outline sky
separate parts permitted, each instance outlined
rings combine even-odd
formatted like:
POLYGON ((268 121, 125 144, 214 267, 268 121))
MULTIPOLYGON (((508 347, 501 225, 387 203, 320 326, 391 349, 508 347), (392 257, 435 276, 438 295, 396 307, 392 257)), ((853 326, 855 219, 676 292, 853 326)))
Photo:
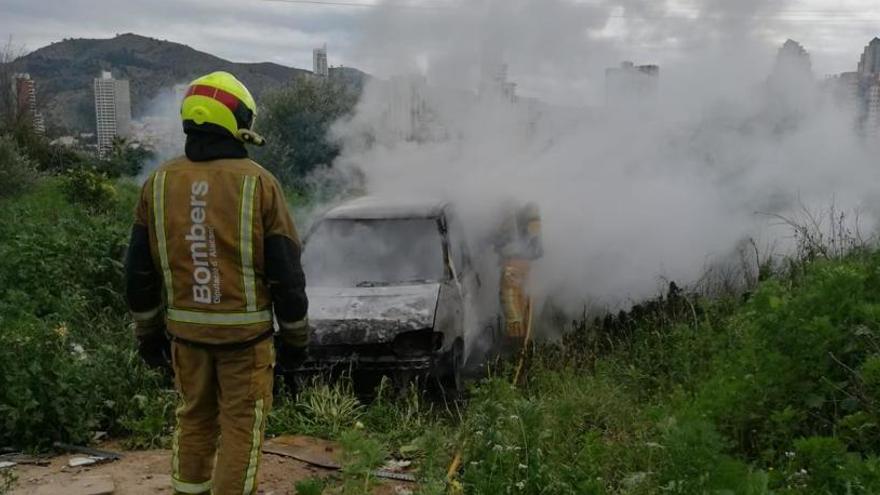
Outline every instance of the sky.
POLYGON ((571 101, 571 90, 559 82, 569 79, 578 87, 588 87, 582 102, 587 103, 597 94, 605 67, 621 60, 679 66, 696 57, 707 44, 748 42, 763 47, 755 63, 764 63, 788 37, 800 41, 811 54, 817 77, 854 69, 862 49, 880 30, 880 3, 875 0, 509 0, 201 0, 154 0, 147 2, 108 0, 4 0, 0 6, 0 35, 31 51, 59 39, 77 37, 104 38, 128 32, 179 42, 237 62, 269 61, 309 69, 312 48, 328 44, 330 64, 352 66, 382 77, 407 72, 455 72, 460 69, 444 65, 444 58, 460 62, 460 57, 449 56, 447 42, 461 33, 450 32, 450 21, 460 18, 465 36, 474 36, 477 45, 482 23, 491 17, 510 17, 510 22, 500 23, 508 29, 523 29, 522 43, 505 48, 504 58, 510 63, 510 73, 524 95, 571 101), (519 51, 542 50, 549 61, 544 68, 534 53, 518 58, 519 51))

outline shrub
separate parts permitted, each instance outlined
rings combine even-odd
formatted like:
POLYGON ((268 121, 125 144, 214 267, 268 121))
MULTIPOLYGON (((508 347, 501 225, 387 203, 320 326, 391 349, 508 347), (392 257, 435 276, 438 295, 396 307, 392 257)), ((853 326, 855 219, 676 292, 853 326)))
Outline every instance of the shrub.
POLYGON ((117 192, 112 182, 104 175, 95 169, 79 168, 68 172, 63 187, 66 198, 71 202, 81 204, 93 211, 108 211, 117 205, 117 192))
POLYGON ((37 180, 38 174, 35 164, 22 153, 14 141, 7 137, 0 136, 0 198, 13 196, 25 192, 31 188, 37 180))
POLYGON ((134 351, 134 337, 128 329, 127 313, 122 294, 122 260, 131 219, 130 210, 137 192, 130 184, 119 187, 119 201, 125 207, 93 214, 65 201, 60 180, 46 179, 31 193, 13 202, 0 203, 0 215, 9 221, 0 223, 0 396, 0 445, 29 449, 47 448, 55 440, 87 442, 96 429, 119 435, 134 433, 132 446, 158 445, 174 394, 161 392, 170 385, 166 378, 146 368, 134 351), (126 370, 122 374, 107 370, 126 370))

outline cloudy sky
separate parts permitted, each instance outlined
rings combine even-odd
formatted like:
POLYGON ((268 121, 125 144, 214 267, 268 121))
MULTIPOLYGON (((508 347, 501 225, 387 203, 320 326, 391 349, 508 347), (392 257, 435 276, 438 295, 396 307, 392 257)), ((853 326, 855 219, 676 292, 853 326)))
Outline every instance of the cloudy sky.
POLYGON ((351 65, 381 76, 414 71, 472 75, 470 68, 461 68, 462 53, 484 51, 486 45, 498 44, 523 94, 554 93, 565 79, 597 87, 604 67, 622 59, 671 66, 687 64, 690 57, 708 56, 705 47, 723 45, 748 46, 757 63, 764 63, 787 37, 797 39, 810 51, 817 76, 853 69, 865 44, 880 32, 880 3, 875 0, 317 0, 156 0, 145 2, 111 0, 4 0, 0 6, 0 34, 31 50, 66 37, 104 38, 127 32, 180 42, 234 61, 271 61, 298 67, 310 67, 312 47, 328 44, 331 65, 351 65))

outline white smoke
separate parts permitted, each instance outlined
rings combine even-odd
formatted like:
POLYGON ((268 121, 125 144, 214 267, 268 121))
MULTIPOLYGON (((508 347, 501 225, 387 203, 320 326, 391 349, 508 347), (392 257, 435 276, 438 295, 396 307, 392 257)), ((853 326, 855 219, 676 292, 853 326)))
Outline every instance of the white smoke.
POLYGON ((183 154, 185 139, 180 118, 180 105, 187 87, 187 83, 179 83, 166 88, 162 88, 155 97, 148 102, 140 116, 132 122, 133 139, 153 151, 155 155, 152 161, 144 166, 140 177, 141 181, 145 179, 153 169, 168 160, 183 154))
POLYGON ((445 2, 443 9, 379 9, 363 33, 361 58, 386 72, 419 74, 369 85, 353 118, 334 128, 344 150, 335 167, 356 167, 365 173, 368 192, 381 195, 436 196, 454 200, 467 220, 472 239, 479 236, 497 220, 498 206, 507 198, 538 202, 542 210, 546 256, 534 266, 533 283, 543 293, 561 294, 572 307, 588 299, 614 304, 655 294, 662 278, 688 283, 698 279, 708 265, 725 259, 749 236, 785 241, 788 231, 768 229, 768 217, 756 213, 792 214, 803 204, 813 208, 827 207, 833 200, 840 209, 862 209, 863 228, 873 228, 878 167, 876 154, 855 129, 855 116, 812 78, 781 76, 768 81, 780 39, 760 21, 787 6, 787 2, 707 0, 680 11, 674 2, 527 0, 445 2), (662 64, 657 100, 643 94, 625 108, 604 108, 604 70, 633 55, 658 57, 639 62, 662 64), (502 95, 476 95, 485 66, 505 62, 520 94, 539 95, 553 105, 526 97, 512 103, 502 95))

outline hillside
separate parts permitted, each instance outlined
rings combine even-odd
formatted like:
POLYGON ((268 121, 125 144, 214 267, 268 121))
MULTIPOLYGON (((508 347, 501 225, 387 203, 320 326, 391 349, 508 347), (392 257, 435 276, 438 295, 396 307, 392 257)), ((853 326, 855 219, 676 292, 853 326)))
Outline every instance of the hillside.
MULTIPOLYGON (((39 106, 44 113, 52 134, 70 130, 89 131, 94 128, 92 81, 102 70, 112 70, 115 77, 130 80, 133 116, 143 115, 151 100, 164 89, 180 83, 184 83, 210 71, 223 70, 236 74, 258 98, 268 90, 290 82, 311 71, 269 63, 235 63, 181 44, 132 34, 123 34, 111 39, 69 39, 46 46, 18 59, 14 63, 16 72, 28 72, 37 81, 39 106)), ((366 76, 363 72, 349 68, 331 69, 331 77, 360 88, 366 76)))

